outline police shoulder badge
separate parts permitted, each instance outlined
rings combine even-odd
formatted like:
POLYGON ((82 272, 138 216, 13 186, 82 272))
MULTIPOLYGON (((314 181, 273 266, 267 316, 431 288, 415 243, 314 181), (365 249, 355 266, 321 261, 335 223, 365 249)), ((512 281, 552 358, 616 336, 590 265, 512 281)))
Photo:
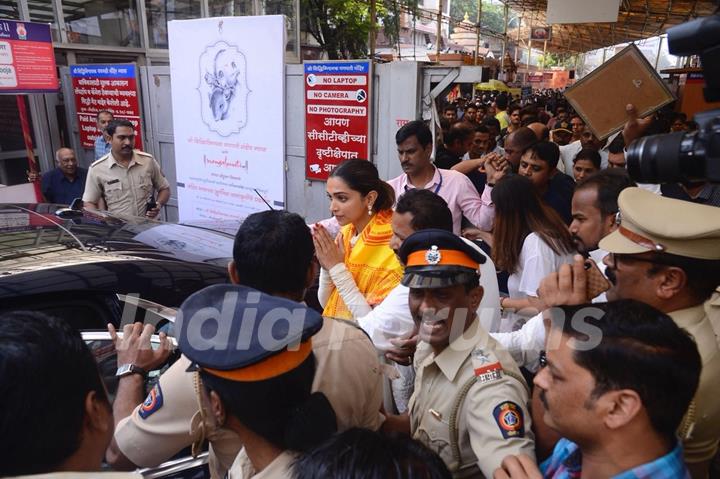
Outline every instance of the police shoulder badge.
POLYGON ((427 263, 431 265, 436 265, 441 261, 442 256, 437 246, 433 245, 425 254, 425 258, 427 263))
POLYGON ((489 356, 479 349, 475 349, 471 354, 471 359, 474 373, 479 383, 484 383, 501 379, 503 370, 501 363, 496 360, 491 360, 489 356))
POLYGON ((520 438, 524 437, 524 414, 522 409, 515 403, 510 401, 506 401, 499 404, 494 408, 493 413, 494 418, 502 434, 504 439, 515 438, 520 438))
POLYGON ((142 419, 146 419, 155 412, 160 409, 163 405, 163 397, 161 389, 158 382, 152 389, 149 393, 144 402, 140 405, 138 413, 142 419))

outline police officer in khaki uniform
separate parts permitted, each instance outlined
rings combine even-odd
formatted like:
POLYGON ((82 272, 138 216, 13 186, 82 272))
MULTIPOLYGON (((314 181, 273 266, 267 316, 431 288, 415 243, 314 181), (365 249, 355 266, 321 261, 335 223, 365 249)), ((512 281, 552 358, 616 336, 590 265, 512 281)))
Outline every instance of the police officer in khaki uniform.
POLYGON ((608 300, 623 299, 634 299, 642 301, 671 316, 677 325, 689 332, 696 342, 703 362, 700 384, 679 432, 683 444, 685 461, 694 479, 707 477, 709 464, 717 452, 720 438, 720 381, 720 350, 713 326, 704 305, 720 283, 720 209, 713 207, 659 196, 639 188, 628 188, 619 195, 620 223, 618 229, 601 240, 598 247, 611 253, 603 259, 607 267, 606 274, 614 285, 607 293, 608 300))
POLYGON ((410 401, 410 428, 412 435, 440 455, 455 477, 490 477, 507 454, 525 453, 534 458, 534 444, 527 404, 529 396, 528 387, 513 359, 482 329, 476 314, 483 292, 479 282, 479 266, 486 259, 479 251, 452 233, 441 230, 421 230, 407 237, 400 250, 400 257, 406 268, 402 283, 410 288, 409 303, 412 315, 418 326, 419 343, 415 356, 416 379, 414 393, 410 401))
MULTIPOLYGON (((114 440, 107 452, 107 461, 117 469, 156 466, 192 443, 196 452, 204 441, 209 441, 211 450, 210 462, 212 477, 223 478, 243 445, 235 433, 215 421, 209 406, 198 392, 202 390, 199 374, 186 372, 190 362, 184 355, 159 378, 158 384, 145 401, 126 402, 127 409, 122 406, 121 393, 133 379, 121 377, 114 407, 115 419, 117 423, 114 440)), ((379 412, 382 401, 382 374, 374 346, 362 330, 346 322, 326 319, 321 330, 313 337, 312 346, 317 364, 312 390, 323 392, 336 412, 338 430, 342 431, 354 427, 378 430, 383 419, 379 412)), ((228 265, 231 282, 241 284, 255 273, 238 266, 248 254, 271 257, 282 257, 288 250, 295 264, 266 264, 267 276, 273 278, 280 275, 295 276, 294 271, 300 268, 306 270, 305 281, 286 284, 292 291, 269 290, 264 292, 301 302, 308 283, 314 279, 316 270, 310 262, 314 251, 310 231, 300 216, 283 211, 266 211, 248 216, 238 232, 234 252, 236 259, 228 265), (247 250, 254 243, 255 250, 247 250), (307 264, 300 259, 308 257, 307 264)))
POLYGON ((89 168, 83 198, 84 206, 97 210, 100 199, 104 199, 109 212, 122 215, 156 217, 170 198, 170 186, 158 163, 150 154, 134 149, 135 135, 132 123, 126 120, 113 120, 108 126, 106 131, 111 140, 111 152, 94 162, 89 168), (156 206, 148 210, 148 202, 157 190, 156 206))
POLYGON ((720 287, 718 287, 711 298, 705 303, 705 308, 708 315, 713 326, 716 336, 720 341, 720 287))
POLYGON ((203 386, 198 395, 211 406, 206 410, 215 422, 234 432, 245 447, 235 459, 228 473, 228 479, 282 479, 290 477, 292 464, 297 455, 328 439, 337 430, 336 415, 328 399, 323 393, 311 390, 317 363, 312 343, 324 320, 319 313, 297 302, 259 292, 255 289, 232 284, 210 286, 191 295, 181 306, 182 315, 177 322, 179 348, 192 362, 190 370, 199 375, 203 386), (223 333, 208 339, 204 331, 209 323, 215 323, 215 318, 208 317, 208 308, 229 313, 223 333))

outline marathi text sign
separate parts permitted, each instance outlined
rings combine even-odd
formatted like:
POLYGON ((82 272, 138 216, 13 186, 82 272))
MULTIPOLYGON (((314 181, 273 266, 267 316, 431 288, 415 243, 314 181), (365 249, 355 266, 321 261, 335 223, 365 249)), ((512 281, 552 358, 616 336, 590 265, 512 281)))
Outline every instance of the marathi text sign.
POLYGON ((366 160, 370 158, 370 143, 369 138, 371 63, 367 61, 331 61, 327 62, 306 62, 304 66, 305 76, 305 86, 306 174, 307 179, 326 180, 330 172, 341 162, 348 159, 362 159, 366 160))
POLYGON ((170 21, 169 26, 170 66, 179 216, 181 221, 204 219, 216 220, 245 218, 250 214, 268 209, 265 199, 271 208, 283 209, 285 205, 285 75, 284 68, 286 20, 282 15, 227 17, 170 21))
POLYGON ((0 20, 0 93, 29 93, 58 92, 59 86, 49 24, 34 23, 9 20, 0 20))
POLYGON ((84 148, 94 148, 95 140, 101 134, 97 129, 96 117, 98 112, 104 110, 112 112, 115 119, 126 119, 133 123, 136 135, 135 148, 142 149, 140 113, 135 65, 131 64, 87 64, 89 65, 70 65, 70 70, 79 125, 81 143, 84 148))

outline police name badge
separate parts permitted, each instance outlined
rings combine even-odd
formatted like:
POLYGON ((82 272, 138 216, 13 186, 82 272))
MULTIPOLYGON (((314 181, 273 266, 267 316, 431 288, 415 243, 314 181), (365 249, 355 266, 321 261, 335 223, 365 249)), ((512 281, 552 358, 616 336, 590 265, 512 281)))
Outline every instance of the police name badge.
POLYGON ((503 370, 500 362, 496 361, 491 361, 487 354, 478 349, 472 352, 471 357, 474 373, 479 383, 484 383, 496 380, 501 379, 503 370))

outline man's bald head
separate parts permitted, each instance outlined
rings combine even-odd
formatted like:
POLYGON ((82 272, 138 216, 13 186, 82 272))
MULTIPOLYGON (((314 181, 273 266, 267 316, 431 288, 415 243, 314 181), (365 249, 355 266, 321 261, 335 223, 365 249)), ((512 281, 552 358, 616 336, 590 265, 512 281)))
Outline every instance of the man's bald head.
POLYGON ((538 141, 538 139, 534 131, 527 127, 521 127, 508 135, 505 140, 504 146, 505 152, 505 158, 512 167, 513 171, 517 172, 519 167, 521 157, 524 152, 538 141))
POLYGON ((528 125, 528 128, 534 132, 536 136, 539 141, 549 141, 549 128, 544 124, 540 122, 533 122, 528 125))

